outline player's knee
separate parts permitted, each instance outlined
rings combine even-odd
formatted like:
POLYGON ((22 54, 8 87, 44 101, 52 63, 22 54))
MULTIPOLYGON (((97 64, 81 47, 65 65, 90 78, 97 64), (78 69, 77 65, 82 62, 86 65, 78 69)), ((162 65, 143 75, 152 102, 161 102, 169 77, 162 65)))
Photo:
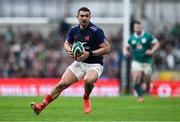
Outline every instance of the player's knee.
POLYGON ((93 84, 95 81, 95 79, 93 78, 84 78, 85 83, 88 84, 93 84))
POLYGON ((142 78, 136 77, 134 79, 133 77, 133 82, 136 83, 140 83, 141 79, 142 78))
POLYGON ((61 91, 65 89, 70 85, 64 82, 61 82, 55 86, 55 88, 57 91, 61 91))

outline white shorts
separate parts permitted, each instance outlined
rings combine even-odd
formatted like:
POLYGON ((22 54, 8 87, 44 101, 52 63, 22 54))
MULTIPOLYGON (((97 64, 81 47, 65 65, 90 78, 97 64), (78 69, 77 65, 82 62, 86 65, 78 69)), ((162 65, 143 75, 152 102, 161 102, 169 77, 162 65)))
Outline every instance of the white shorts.
POLYGON ((83 78, 87 72, 91 70, 95 70, 98 74, 98 79, 100 77, 103 71, 103 66, 99 64, 91 64, 75 61, 68 67, 69 70, 73 72, 78 79, 79 80, 83 78))
POLYGON ((132 65, 131 66, 132 72, 135 71, 142 71, 144 74, 149 75, 152 73, 152 65, 149 63, 143 63, 136 61, 132 61, 132 65))

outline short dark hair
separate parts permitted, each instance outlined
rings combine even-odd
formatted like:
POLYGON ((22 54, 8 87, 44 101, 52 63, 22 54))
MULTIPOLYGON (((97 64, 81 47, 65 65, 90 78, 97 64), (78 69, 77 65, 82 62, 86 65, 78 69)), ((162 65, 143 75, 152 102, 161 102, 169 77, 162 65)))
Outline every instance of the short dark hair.
POLYGON ((136 24, 140 25, 141 23, 141 22, 137 20, 133 23, 136 24))
POLYGON ((91 15, 91 11, 86 7, 81 7, 80 9, 79 7, 78 14, 79 16, 80 11, 86 11, 90 13, 91 15))

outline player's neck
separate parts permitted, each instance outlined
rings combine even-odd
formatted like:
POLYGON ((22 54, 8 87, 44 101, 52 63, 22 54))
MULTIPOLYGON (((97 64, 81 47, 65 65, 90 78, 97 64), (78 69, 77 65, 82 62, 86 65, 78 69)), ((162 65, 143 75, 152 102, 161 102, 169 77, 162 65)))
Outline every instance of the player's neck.
POLYGON ((136 32, 134 33, 135 37, 139 37, 143 36, 145 32, 143 30, 142 32, 138 32, 140 33, 136 32))
POLYGON ((81 30, 84 30, 89 24, 89 23, 85 25, 80 25, 81 30))
POLYGON ((139 36, 141 36, 142 32, 143 31, 139 32, 137 32, 135 33, 139 36))

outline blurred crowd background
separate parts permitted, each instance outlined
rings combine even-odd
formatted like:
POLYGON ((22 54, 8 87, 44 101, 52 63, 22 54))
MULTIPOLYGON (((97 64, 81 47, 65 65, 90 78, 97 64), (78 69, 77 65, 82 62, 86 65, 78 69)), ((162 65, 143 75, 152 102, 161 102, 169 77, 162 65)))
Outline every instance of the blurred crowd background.
MULTIPOLYGON (((57 24, 49 29, 44 35, 43 28, 38 30, 34 29, 26 29, 26 26, 22 27, 16 26, 10 24, 5 26, 3 24, 3 32, 0 27, 0 77, 61 77, 66 68, 73 60, 66 53, 63 46, 66 36, 68 29, 73 25, 68 23, 63 20, 59 20, 57 24)), ((159 41, 161 45, 160 49, 158 51, 154 56, 154 74, 165 70, 172 71, 179 71, 180 69, 180 15, 175 13, 175 20, 166 21, 166 15, 160 13, 153 18, 153 11, 148 10, 152 5, 152 9, 157 4, 162 9, 167 6, 171 7, 176 5, 176 4, 180 5, 180 1, 172 1, 168 3, 166 0, 160 1, 147 0, 146 2, 142 0, 138 0, 136 3, 132 1, 132 10, 130 28, 132 34, 132 25, 135 20, 140 20, 143 22, 145 31, 151 32, 159 41), (144 10, 144 13, 138 11, 136 8, 144 10)), ((124 59, 122 52, 122 47, 123 37, 122 26, 118 27, 117 32, 108 32, 105 37, 109 40, 111 47, 111 53, 105 56, 104 62, 105 68, 102 77, 105 78, 120 78, 121 69, 121 63, 124 59)), ((0 17, 11 16, 25 16, 23 12, 16 11, 14 13, 12 12, 17 9, 15 8, 11 11, 7 7, 3 9, 4 4, 11 6, 11 1, 7 0, 1 0, 0 4, 1 8, 0 17)), ((56 0, 57 4, 63 2, 65 7, 60 13, 64 13, 64 16, 76 16, 76 7, 71 6, 77 4, 72 0, 67 0, 67 2, 60 0, 56 0), (64 10, 67 6, 71 7, 71 10, 64 10), (68 13, 66 12, 72 10, 75 12, 68 13)), ((110 12, 104 11, 110 15, 117 16, 118 11, 111 6, 110 12)), ((92 15, 94 11, 96 16, 100 16, 104 17, 105 15, 100 11, 98 15, 98 10, 96 13, 93 8, 92 15)), ((116 0, 112 0, 110 6, 117 5, 118 1, 116 0)), ((28 0, 21 0, 21 6, 25 5, 24 1, 31 2, 28 0)), ((81 5, 85 2, 83 0, 79 0, 79 4, 81 5)), ((13 5, 19 4, 19 1, 15 0, 13 5)), ((27 16, 32 16, 34 12, 30 12, 27 16)), ((101 3, 99 1, 95 0, 91 2, 101 3)), ((154 11, 158 11, 160 9, 157 7, 154 11)), ((42 14, 43 17, 49 15, 42 14)), ((175 11, 180 9, 178 6, 175 11)), ((91 4, 89 4, 90 8, 91 10, 91 4)), ((49 3, 47 0, 45 3, 49 3)), ((103 5, 106 7, 106 4, 103 5)))
MULTIPOLYGON (((14 31, 14 28, 8 27, 6 33, 0 33, 0 46, 1 44, 0 53, 1 60, 0 63, 0 76, 3 77, 61 77, 61 76, 65 69, 73 60, 66 53, 63 47, 64 39, 65 41, 67 31, 71 26, 64 22, 60 24, 58 29, 52 30, 49 32, 47 36, 42 36, 41 32, 33 31, 24 31, 18 30, 14 31), (66 26, 66 29, 62 28, 62 26, 66 26)), ((155 34, 161 44, 161 47, 155 55, 154 58, 154 67, 156 71, 167 70, 176 70, 180 69, 180 24, 178 23, 169 30, 165 27, 160 31, 155 34)), ((107 37, 110 43, 111 47, 111 54, 105 56, 104 65, 105 63, 105 69, 102 77, 112 78, 115 77, 119 77, 120 68, 120 64, 123 59, 122 48, 122 31, 118 31, 120 32, 115 35, 110 35, 107 37)))

